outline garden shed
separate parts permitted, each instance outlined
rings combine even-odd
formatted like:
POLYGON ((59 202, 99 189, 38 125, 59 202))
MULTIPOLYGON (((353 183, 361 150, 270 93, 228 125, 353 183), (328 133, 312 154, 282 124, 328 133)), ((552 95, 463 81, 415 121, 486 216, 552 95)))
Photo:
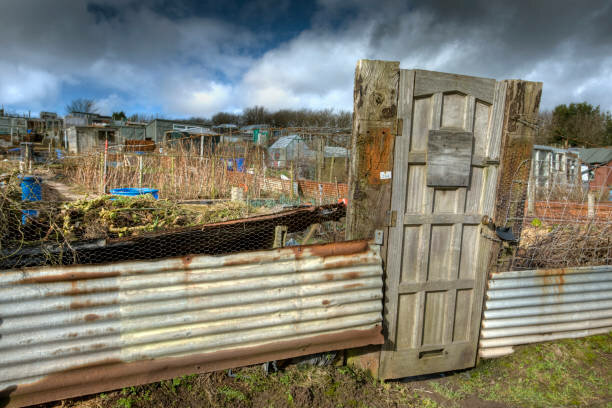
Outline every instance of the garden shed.
POLYGON ((300 159, 314 157, 314 152, 298 134, 292 134, 294 135, 285 136, 280 138, 273 144, 269 148, 270 159, 272 167, 287 167, 291 161, 299 160, 300 159))

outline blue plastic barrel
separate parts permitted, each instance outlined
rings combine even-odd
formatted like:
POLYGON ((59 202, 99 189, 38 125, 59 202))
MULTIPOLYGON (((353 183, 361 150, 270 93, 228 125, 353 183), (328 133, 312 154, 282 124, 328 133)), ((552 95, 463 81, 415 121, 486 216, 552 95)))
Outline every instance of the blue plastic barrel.
POLYGON ((37 218, 39 213, 38 210, 21 210, 22 216, 22 225, 26 225, 28 219, 32 219, 37 218))
POLYGON ((240 172, 244 172, 245 168, 245 159, 243 158, 238 158, 236 159, 237 171, 240 172))
POLYGON ((116 188, 110 190, 111 195, 122 196, 131 196, 131 197, 143 195, 150 194, 152 195, 154 199, 158 199, 158 189, 144 188, 116 188))
MULTIPOLYGON (((34 176, 18 176, 22 180, 20 184, 22 192, 22 201, 27 202, 38 201, 42 201, 42 189, 41 178, 34 176)), ((32 210, 22 209, 22 225, 26 225, 28 218, 34 218, 38 217, 38 210, 32 210)))
POLYGON ((64 152, 60 149, 55 149, 56 155, 58 160, 62 160, 65 156, 64 157, 64 152))
POLYGON ((34 176, 19 176, 22 180, 20 184, 22 192, 22 201, 42 201, 42 189, 41 178, 34 176))
POLYGON ((234 167, 234 160, 230 158, 227 162, 227 169, 231 171, 233 171, 244 172, 245 164, 245 159, 243 158, 236 158, 235 160, 236 164, 234 167))

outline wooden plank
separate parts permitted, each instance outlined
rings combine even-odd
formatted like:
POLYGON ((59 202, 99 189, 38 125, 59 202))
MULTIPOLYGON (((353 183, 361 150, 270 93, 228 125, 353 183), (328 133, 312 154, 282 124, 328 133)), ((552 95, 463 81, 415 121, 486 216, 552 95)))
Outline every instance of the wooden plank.
POLYGON ((373 239, 374 231, 386 225, 386 214, 390 207, 391 193, 391 183, 380 181, 380 171, 392 171, 394 143, 397 121, 397 102, 399 79, 399 62, 360 60, 357 65, 355 75, 353 130, 351 140, 351 162, 349 172, 349 204, 347 212, 347 220, 346 239, 373 239), (380 156, 381 151, 386 153, 382 160, 380 156))
MULTIPOLYGON (((351 140, 351 151, 349 171, 349 201, 346 220, 346 238, 349 240, 362 238, 373 239, 376 228, 384 231, 383 245, 381 252, 383 262, 387 262, 387 247, 388 239, 387 214, 390 209, 393 178, 395 138, 402 131, 397 129, 398 123, 397 119, 399 86, 399 62, 360 60, 357 64, 355 75, 353 125, 351 140), (391 172, 391 179, 380 179, 381 172, 391 172)), ((354 356, 350 363, 358 366, 367 367, 374 376, 378 376, 379 358, 380 351, 372 350, 358 350, 352 352, 354 356)))
MULTIPOLYGON (((397 212, 398 218, 396 226, 388 229, 389 242, 396 248, 401 248, 404 238, 404 232, 403 216, 406 206, 406 190, 408 183, 408 172, 409 164, 407 159, 408 151, 411 145, 411 138, 413 103, 412 91, 414 86, 414 71, 401 70, 400 75, 398 109, 398 116, 402 122, 401 136, 396 139, 396 144, 394 164, 394 172, 391 208, 397 212)), ((385 325, 388 329, 387 341, 388 345, 385 349, 392 349, 394 345, 396 336, 399 295, 398 290, 402 272, 402 257, 400 253, 396 253, 395 255, 387 259, 386 268, 385 291, 385 305, 384 309, 385 325)), ((381 355, 381 365, 386 358, 381 355)))
POLYGON ((435 225, 454 224, 476 225, 481 223, 482 219, 482 214, 467 214, 459 213, 461 214, 446 213, 424 214, 405 213, 403 220, 404 225, 410 225, 431 224, 435 225))
POLYGON ((399 286, 399 293, 404 294, 415 293, 421 291, 443 291, 463 289, 472 289, 475 283, 475 279, 461 279, 457 280, 445 280, 421 282, 402 282, 399 286))
POLYGON ((469 185, 473 138, 472 132, 444 130, 431 130, 429 134, 428 143, 427 185, 435 187, 465 187, 469 185))
MULTIPOLYGON (((506 225, 507 218, 521 219, 524 210, 521 206, 515 205, 510 208, 511 202, 517 203, 525 200, 527 193, 527 184, 530 167, 524 162, 531 159, 532 149, 537 128, 529 125, 537 120, 542 89, 542 83, 518 80, 507 80, 502 82, 506 85, 505 100, 501 136, 500 178, 498 182, 494 218, 498 225, 506 225), (516 179, 524 181, 524 183, 512 183, 516 179)), ((520 234, 521 225, 517 224, 513 230, 520 234)))
POLYGON ((456 367, 456 369, 470 368, 474 366, 476 356, 473 350, 474 348, 473 342, 458 342, 452 344, 428 345, 422 346, 417 349, 402 350, 393 354, 394 358, 388 360, 385 373, 385 378, 398 378, 405 377, 405 373, 409 367, 411 375, 418 375, 439 372, 448 371, 448 367, 456 367))
MULTIPOLYGON (((472 154, 471 165, 477 167, 485 167, 493 165, 499 165, 501 161, 485 156, 472 154)), ((409 164, 420 165, 425 165, 427 162, 427 151, 412 151, 407 154, 407 161, 409 164)))
POLYGON ((483 78, 452 74, 429 71, 416 70, 414 97, 416 97, 443 92, 449 92, 456 91, 467 95, 471 95, 478 99, 486 102, 492 105, 494 97, 496 80, 492 79, 483 78))

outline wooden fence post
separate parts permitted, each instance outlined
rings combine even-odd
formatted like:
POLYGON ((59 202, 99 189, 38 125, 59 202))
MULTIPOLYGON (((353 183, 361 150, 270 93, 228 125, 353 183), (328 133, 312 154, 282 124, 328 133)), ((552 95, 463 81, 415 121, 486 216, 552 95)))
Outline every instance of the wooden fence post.
MULTIPOLYGON (((535 137, 538 127, 537 121, 542 89, 542 83, 519 80, 505 80, 506 90, 498 182, 497 187, 495 211, 493 217, 496 225, 511 227, 515 235, 520 235, 526 205, 535 209, 535 202, 528 203, 528 198, 536 199, 536 174, 530 181, 532 151, 535 137), (528 194, 528 184, 532 184, 532 194, 528 194)), ((493 255, 491 261, 492 268, 496 269, 497 256, 493 255)), ((500 245, 496 245, 492 250, 492 254, 498 254, 500 245)))
POLYGON ((394 139, 397 132, 397 112, 399 77, 399 62, 360 60, 357 65, 355 76, 353 125, 351 140, 351 159, 349 171, 349 199, 347 213, 346 239, 373 239, 375 230, 386 227, 387 212, 390 208, 391 190, 391 179, 381 179, 380 172, 393 170, 393 161, 394 139))
POLYGON ((322 135, 317 135, 317 141, 316 148, 317 146, 316 155, 316 182, 323 182, 324 160, 324 141, 322 135))
MULTIPOLYGON (((375 229, 384 230, 384 243, 387 238, 387 214, 390 209, 392 180, 380 177, 380 173, 392 171, 395 136, 398 132, 397 125, 397 113, 399 86, 399 62, 360 60, 357 65, 355 75, 353 128, 351 138, 351 151, 348 186, 349 192, 346 222, 346 239, 373 239, 375 229)), ((346 351, 347 363, 368 371, 376 378, 378 374, 381 346, 370 346, 346 351)), ((386 262, 386 243, 381 249, 381 256, 386 262)))
POLYGON ((588 192, 587 195, 587 214, 588 218, 594 218, 595 216, 595 193, 593 192, 588 192))

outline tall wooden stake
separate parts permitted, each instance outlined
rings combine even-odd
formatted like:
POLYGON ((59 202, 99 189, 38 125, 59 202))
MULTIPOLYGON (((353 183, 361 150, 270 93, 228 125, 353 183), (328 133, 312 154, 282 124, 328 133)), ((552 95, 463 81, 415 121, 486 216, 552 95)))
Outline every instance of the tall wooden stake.
POLYGON ((355 77, 353 127, 351 139, 351 158, 349 173, 349 199, 347 211, 346 239, 373 239, 375 229, 381 229, 387 225, 387 213, 390 208, 391 190, 391 179, 381 179, 373 167, 391 171, 393 167, 393 158, 394 140, 397 133, 397 112, 399 77, 399 62, 360 60, 357 65, 355 77), (380 152, 384 152, 384 157, 380 157, 380 152))

